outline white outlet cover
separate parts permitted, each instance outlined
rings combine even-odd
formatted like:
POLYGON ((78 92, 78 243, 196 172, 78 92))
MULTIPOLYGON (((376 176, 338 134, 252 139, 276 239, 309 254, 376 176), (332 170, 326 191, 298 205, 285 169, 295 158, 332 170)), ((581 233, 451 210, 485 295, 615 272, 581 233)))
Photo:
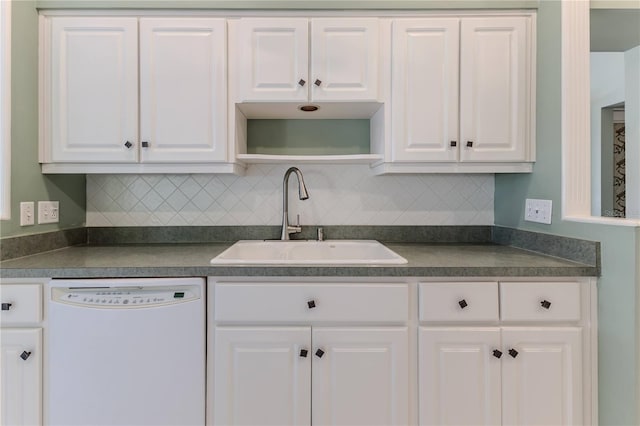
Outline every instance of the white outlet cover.
POLYGON ((38 201, 38 224, 53 223, 59 222, 59 201, 38 201))
POLYGON ((20 202, 20 226, 29 226, 35 224, 35 207, 34 202, 20 202))
POLYGON ((552 210, 552 200, 536 199, 526 199, 525 206, 524 220, 534 222, 546 224, 551 224, 552 210))

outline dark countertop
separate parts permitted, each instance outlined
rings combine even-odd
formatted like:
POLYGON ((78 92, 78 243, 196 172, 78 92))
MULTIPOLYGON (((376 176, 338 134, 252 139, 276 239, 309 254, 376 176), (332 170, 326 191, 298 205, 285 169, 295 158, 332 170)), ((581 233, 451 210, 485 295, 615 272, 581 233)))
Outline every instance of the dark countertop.
POLYGON ((231 243, 208 243, 204 244, 160 244, 88 245, 74 246, 0 262, 0 278, 88 278, 111 277, 175 277, 198 276, 275 276, 415 277, 542 277, 598 276, 597 266, 579 263, 507 246, 492 244, 465 244, 391 243, 385 245, 407 259, 409 264, 389 266, 363 266, 359 265, 327 266, 211 266, 210 260, 229 247, 231 243))

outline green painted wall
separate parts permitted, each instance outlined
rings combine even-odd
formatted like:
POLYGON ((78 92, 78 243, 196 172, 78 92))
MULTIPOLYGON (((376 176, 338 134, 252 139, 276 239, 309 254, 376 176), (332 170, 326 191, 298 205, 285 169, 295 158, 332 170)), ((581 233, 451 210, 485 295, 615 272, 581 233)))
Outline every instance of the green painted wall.
POLYGON ((23 235, 75 227, 85 225, 85 177, 81 175, 70 176, 64 175, 42 176, 38 160, 38 17, 34 1, 21 1, 12 1, 12 115, 11 220, 0 221, 0 237, 23 235), (32 201, 36 202, 45 200, 56 200, 60 202, 60 222, 56 224, 39 225, 19 227, 19 202, 24 201, 32 201))
POLYGON ((323 119, 319 120, 309 119, 288 120, 262 119, 249 119, 247 123, 247 153, 253 154, 290 155, 329 155, 370 154, 370 119, 323 119))
POLYGON ((560 209, 561 203, 561 53, 560 2, 546 0, 541 2, 538 12, 537 111, 537 160, 532 174, 520 175, 495 175, 495 224, 534 231, 600 241, 602 250, 602 275, 598 282, 599 294, 598 308, 599 322, 599 415, 601 425, 635 425, 640 423, 636 410, 637 401, 636 386, 637 371, 636 352, 638 331, 636 323, 636 298, 637 266, 640 256, 638 236, 640 232, 632 227, 589 224, 562 221, 560 209), (525 198, 540 198, 553 200, 554 211, 551 225, 536 224, 523 221, 525 198))

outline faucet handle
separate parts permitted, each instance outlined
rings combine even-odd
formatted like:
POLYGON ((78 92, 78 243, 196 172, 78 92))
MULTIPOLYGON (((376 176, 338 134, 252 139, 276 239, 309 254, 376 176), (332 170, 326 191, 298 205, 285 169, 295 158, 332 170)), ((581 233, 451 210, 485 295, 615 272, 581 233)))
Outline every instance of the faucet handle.
POLYGON ((286 232, 289 234, 302 232, 302 229, 300 223, 300 216, 298 213, 297 218, 297 223, 294 225, 287 225, 287 227, 286 232))

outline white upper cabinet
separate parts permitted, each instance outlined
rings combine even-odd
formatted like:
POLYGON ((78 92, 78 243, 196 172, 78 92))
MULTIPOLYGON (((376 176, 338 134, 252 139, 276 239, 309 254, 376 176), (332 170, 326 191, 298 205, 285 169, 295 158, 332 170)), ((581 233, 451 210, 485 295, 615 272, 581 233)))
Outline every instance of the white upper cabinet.
POLYGON ((378 53, 379 47, 378 30, 379 22, 377 18, 338 19, 334 18, 318 18, 311 20, 311 72, 310 76, 311 90, 311 100, 324 101, 376 101, 378 92, 378 53))
POLYGON ((458 140, 458 131, 459 19, 454 18, 399 19, 393 23, 393 65, 392 80, 393 161, 442 161, 449 162, 458 160, 458 149, 449 145, 458 140))
POLYGON ((122 17, 115 18, 101 17, 67 18, 61 17, 52 20, 51 47, 48 53, 51 63, 51 91, 50 108, 45 108, 46 114, 44 118, 49 126, 51 162, 138 162, 137 150, 133 149, 138 137, 138 58, 137 19, 122 17))
POLYGON ((41 101, 40 158, 45 172, 115 173, 164 172, 196 172, 235 171, 227 161, 227 138, 226 19, 206 17, 108 17, 82 16, 68 17, 41 17, 41 101))
POLYGON ((226 71, 225 63, 226 53, 226 23, 224 19, 204 18, 141 18, 140 23, 140 128, 141 160, 145 162, 175 162, 177 158, 182 162, 224 161, 226 157, 226 71))
POLYGON ((461 161, 528 161, 528 135, 532 124, 530 120, 531 64, 530 39, 528 19, 523 17, 464 18, 461 23, 460 122, 461 161))
POLYGON ((439 16, 408 19, 398 18, 392 23, 391 139, 386 148, 388 163, 401 163, 397 171, 402 171, 402 163, 427 164, 423 169, 416 168, 410 171, 529 171, 535 155, 535 42, 534 38, 535 14, 507 16, 439 16), (497 163, 511 163, 515 165, 510 169, 497 163), (448 169, 441 167, 443 163, 451 163, 448 169))
POLYGON ((246 161, 292 161, 285 145, 282 156, 254 153, 247 147, 248 119, 369 119, 370 150, 363 154, 296 156, 298 161, 372 162, 373 173, 476 172, 530 172, 535 158, 535 11, 422 12, 409 15, 397 11, 377 16, 371 13, 335 15, 312 11, 289 12, 280 16, 256 11, 238 13, 231 17, 203 11, 175 17, 159 10, 142 17, 121 11, 110 16, 78 10, 73 17, 45 11, 40 18, 40 159, 44 173, 242 173, 246 161))
POLYGON ((238 55, 238 102, 269 101, 376 101, 378 96, 379 18, 242 18, 239 23, 235 50, 238 55))
POLYGON ((237 41, 236 53, 239 59, 239 74, 238 82, 241 88, 240 96, 242 100, 253 101, 286 101, 291 100, 306 101, 308 94, 308 54, 309 50, 308 37, 308 18, 246 18, 240 20, 237 41))

